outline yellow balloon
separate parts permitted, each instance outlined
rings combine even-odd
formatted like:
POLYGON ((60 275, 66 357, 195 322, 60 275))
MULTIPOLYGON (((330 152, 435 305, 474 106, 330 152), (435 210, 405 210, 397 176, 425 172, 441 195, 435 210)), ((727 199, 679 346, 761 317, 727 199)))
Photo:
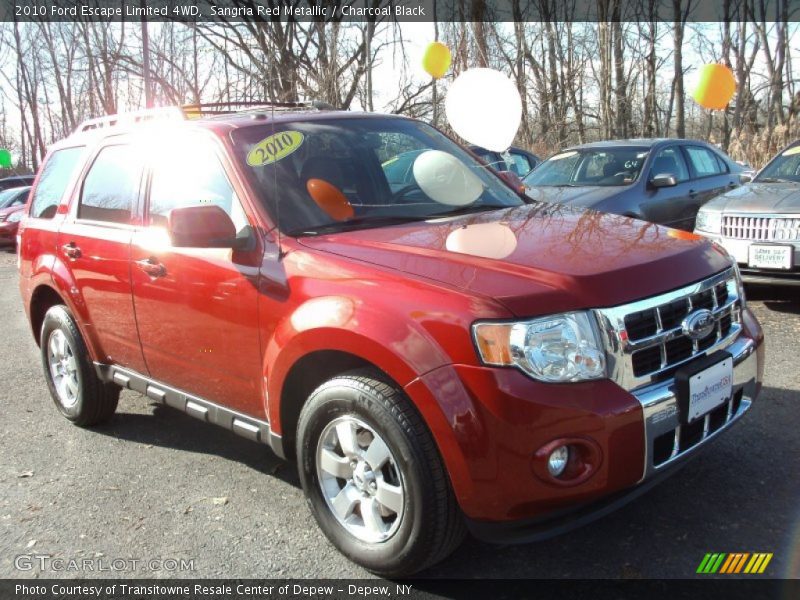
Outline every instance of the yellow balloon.
POLYGON ((716 110, 724 109, 735 93, 736 85, 735 77, 730 69, 724 65, 718 64, 708 64, 703 67, 700 73, 699 82, 693 96, 695 101, 705 108, 716 110))
POLYGON ((451 64, 451 52, 447 46, 439 42, 433 42, 428 45, 424 54, 422 63, 425 71, 431 75, 434 79, 438 79, 444 76, 451 64))

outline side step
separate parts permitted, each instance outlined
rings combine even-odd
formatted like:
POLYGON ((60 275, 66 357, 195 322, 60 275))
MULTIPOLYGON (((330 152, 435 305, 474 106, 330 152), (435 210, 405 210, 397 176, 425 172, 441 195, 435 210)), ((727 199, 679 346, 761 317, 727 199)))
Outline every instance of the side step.
POLYGON ((241 436, 256 442, 268 445, 280 458, 285 458, 282 444, 281 437, 272 432, 268 422, 250 417, 156 381, 138 373, 118 366, 95 363, 95 369, 100 379, 137 392, 153 400, 184 412, 200 420, 228 429, 241 436))

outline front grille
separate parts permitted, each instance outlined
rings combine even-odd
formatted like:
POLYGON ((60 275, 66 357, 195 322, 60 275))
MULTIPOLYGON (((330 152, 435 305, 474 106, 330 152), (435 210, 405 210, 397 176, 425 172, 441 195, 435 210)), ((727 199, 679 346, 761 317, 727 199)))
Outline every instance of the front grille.
POLYGON ((737 216, 729 215, 723 215, 721 235, 726 238, 751 240, 756 241, 785 241, 800 240, 800 217, 737 216))
POLYGON ((740 302, 734 271, 730 269, 713 277, 679 290, 619 307, 598 310, 597 314, 604 330, 613 378, 628 390, 670 377, 684 363, 698 356, 732 343, 741 329, 739 322, 740 302), (700 309, 711 310, 715 320, 714 329, 704 338, 695 341, 683 332, 683 323, 687 316, 700 309))
POLYGON ((693 447, 720 429, 734 418, 735 418, 739 411, 743 394, 743 388, 734 392, 733 397, 691 424, 681 425, 656 437, 653 442, 653 465, 657 467, 693 447))

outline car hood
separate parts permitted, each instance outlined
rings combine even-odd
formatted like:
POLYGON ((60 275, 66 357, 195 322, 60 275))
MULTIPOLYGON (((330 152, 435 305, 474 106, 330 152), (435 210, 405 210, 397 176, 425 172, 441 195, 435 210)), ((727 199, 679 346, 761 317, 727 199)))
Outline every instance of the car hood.
POLYGON ((566 204, 578 207, 596 207, 602 202, 616 195, 626 188, 621 186, 582 186, 578 187, 560 186, 538 186, 530 187, 526 186, 525 192, 527 196, 537 201, 566 204))
POLYGON ((800 184, 792 183, 763 183, 753 182, 730 191, 716 198, 704 205, 704 209, 741 213, 800 213, 800 184))
POLYGON ((497 300, 517 316, 534 316, 587 308, 613 306, 674 289, 709 276, 730 266, 729 259, 713 245, 701 237, 624 217, 580 210, 556 204, 537 203, 520 207, 379 228, 297 238, 306 247, 393 269, 497 300))

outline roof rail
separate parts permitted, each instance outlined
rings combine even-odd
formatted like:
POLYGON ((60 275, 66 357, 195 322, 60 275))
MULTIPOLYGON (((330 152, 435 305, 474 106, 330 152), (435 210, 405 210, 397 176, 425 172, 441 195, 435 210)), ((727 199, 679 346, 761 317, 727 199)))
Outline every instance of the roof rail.
POLYGON ((298 102, 240 101, 242 102, 233 102, 200 103, 147 109, 122 113, 95 118, 84 121, 76 128, 73 134, 77 134, 114 127, 128 127, 147 122, 158 120, 180 120, 201 118, 206 116, 231 114, 241 112, 285 110, 338 110, 331 105, 322 101, 298 102))
POLYGON ((130 126, 146 122, 157 120, 181 120, 186 118, 183 111, 178 107, 169 107, 155 108, 111 115, 90 119, 85 121, 78 126, 74 132, 76 134, 83 133, 95 130, 116 127, 130 126))

